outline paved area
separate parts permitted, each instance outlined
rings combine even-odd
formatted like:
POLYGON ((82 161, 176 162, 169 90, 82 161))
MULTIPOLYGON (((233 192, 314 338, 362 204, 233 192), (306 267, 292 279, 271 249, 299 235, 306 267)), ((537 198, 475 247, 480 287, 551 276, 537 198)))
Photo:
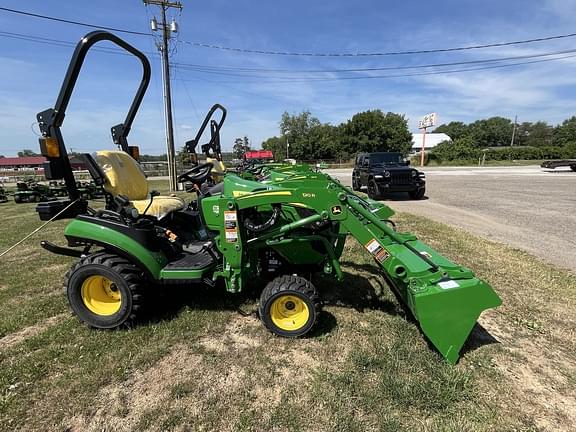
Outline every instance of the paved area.
MULTIPOLYGON (((513 247, 524 250, 554 264, 576 271, 576 173, 568 169, 544 170, 537 166, 522 167, 426 168, 427 186, 427 199, 419 201, 410 201, 402 194, 388 198, 386 203, 397 211, 413 213, 456 226, 478 235, 508 244, 513 247)), ((351 181, 351 168, 326 171, 349 186, 351 181)))

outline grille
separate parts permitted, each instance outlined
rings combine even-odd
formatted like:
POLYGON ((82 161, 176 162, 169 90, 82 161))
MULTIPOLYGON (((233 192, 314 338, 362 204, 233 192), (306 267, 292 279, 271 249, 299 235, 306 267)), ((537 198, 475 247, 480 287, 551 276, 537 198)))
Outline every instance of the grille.
POLYGON ((412 184, 412 178, 410 174, 410 172, 404 173, 397 173, 391 172, 390 183, 394 185, 407 185, 412 184))

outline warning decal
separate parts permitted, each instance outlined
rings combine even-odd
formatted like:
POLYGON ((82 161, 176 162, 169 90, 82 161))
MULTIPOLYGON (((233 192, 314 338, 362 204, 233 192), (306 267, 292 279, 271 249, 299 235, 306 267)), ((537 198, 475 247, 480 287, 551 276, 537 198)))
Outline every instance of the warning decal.
POLYGON ((386 260, 390 255, 388 251, 381 246, 376 239, 372 239, 372 240, 368 242, 365 246, 368 251, 372 254, 377 261, 382 262, 386 260))
POLYGON ((237 242, 238 238, 237 219, 237 215, 236 211, 225 211, 224 214, 225 236, 227 242, 232 243, 237 242))

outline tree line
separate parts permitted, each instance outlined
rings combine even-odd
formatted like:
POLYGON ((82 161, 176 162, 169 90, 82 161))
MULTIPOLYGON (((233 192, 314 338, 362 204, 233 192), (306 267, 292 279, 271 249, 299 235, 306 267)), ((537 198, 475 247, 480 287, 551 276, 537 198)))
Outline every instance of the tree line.
MULTIPOLYGON (((397 151, 407 155, 412 147, 412 135, 409 131, 406 116, 376 109, 357 113, 350 119, 338 125, 323 123, 309 111, 304 111, 298 114, 283 113, 280 123, 280 135, 269 138, 263 142, 262 147, 273 152, 277 160, 282 160, 288 157, 300 160, 332 160, 337 159, 350 160, 359 152, 397 151)), ((440 144, 429 155, 431 159, 441 160, 475 160, 482 158, 499 160, 522 159, 576 158, 576 116, 569 118, 557 126, 553 126, 544 121, 526 122, 517 125, 510 119, 496 116, 467 124, 463 122, 452 122, 438 126, 433 132, 447 134, 452 140, 440 144), (511 149, 513 134, 514 141, 511 149)))
POLYGON ((282 160, 288 157, 300 160, 327 160, 340 159, 347 160, 352 158, 359 152, 398 151, 407 154, 411 147, 412 136, 409 131, 406 118, 402 115, 390 112, 385 113, 380 110, 371 110, 355 114, 350 120, 337 125, 323 123, 309 111, 304 111, 298 114, 283 113, 280 123, 280 136, 271 137, 264 141, 262 145, 263 149, 272 151, 276 160, 282 160))
POLYGON ((433 132, 442 132, 450 136, 451 140, 439 144, 430 154, 429 158, 438 162, 447 161, 475 161, 479 159, 492 160, 543 159, 576 158, 576 115, 565 120, 561 124, 553 126, 544 121, 530 122, 524 122, 515 126, 511 120, 501 117, 494 117, 467 124, 460 122, 451 122, 437 127, 433 132))

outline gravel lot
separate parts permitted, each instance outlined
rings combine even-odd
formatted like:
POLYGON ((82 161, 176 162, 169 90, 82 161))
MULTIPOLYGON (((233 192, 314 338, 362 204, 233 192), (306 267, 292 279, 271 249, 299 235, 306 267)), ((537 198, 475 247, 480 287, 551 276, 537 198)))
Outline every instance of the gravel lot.
MULTIPOLYGON (((427 186, 427 199, 419 201, 410 201, 402 194, 385 199, 394 210, 421 215, 456 226, 478 235, 508 244, 513 247, 524 250, 554 264, 570 269, 576 269, 576 173, 568 169, 544 170, 537 166, 522 167, 426 168, 427 186)), ((349 186, 351 181, 351 168, 326 171, 349 186)))

